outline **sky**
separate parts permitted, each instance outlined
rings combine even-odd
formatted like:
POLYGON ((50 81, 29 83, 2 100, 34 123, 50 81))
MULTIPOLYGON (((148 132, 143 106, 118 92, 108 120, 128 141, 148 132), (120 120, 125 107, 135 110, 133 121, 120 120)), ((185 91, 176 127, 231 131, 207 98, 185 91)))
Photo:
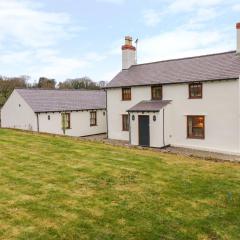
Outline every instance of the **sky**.
POLYGON ((142 63, 167 59, 236 50, 236 23, 240 21, 240 0, 149 0, 145 1, 137 0, 31 0, 0 0, 0 75, 7 76, 14 76, 27 75, 31 77, 30 82, 34 82, 40 77, 55 78, 58 82, 70 78, 75 78, 87 76, 96 81, 110 81, 121 69, 121 46, 124 42, 124 36, 129 35, 134 39, 138 38, 138 63, 142 63))

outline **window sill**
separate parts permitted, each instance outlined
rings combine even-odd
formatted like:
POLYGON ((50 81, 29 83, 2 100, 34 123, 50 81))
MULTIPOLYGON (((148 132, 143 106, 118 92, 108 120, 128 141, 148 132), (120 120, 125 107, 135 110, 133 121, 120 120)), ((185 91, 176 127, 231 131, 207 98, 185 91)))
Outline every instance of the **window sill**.
POLYGON ((188 97, 188 99, 202 99, 202 97, 188 97))
POLYGON ((129 132, 129 130, 121 130, 124 132, 129 132))
POLYGON ((152 98, 151 101, 160 101, 164 99, 160 98, 162 99, 156 99, 152 98))
POLYGON ((187 137, 187 139, 193 139, 200 140, 204 140, 206 138, 204 137, 187 137))
POLYGON ((90 125, 90 127, 94 127, 98 125, 90 125))
POLYGON ((126 101, 131 101, 131 99, 122 100, 124 99, 120 100, 125 102, 126 101))

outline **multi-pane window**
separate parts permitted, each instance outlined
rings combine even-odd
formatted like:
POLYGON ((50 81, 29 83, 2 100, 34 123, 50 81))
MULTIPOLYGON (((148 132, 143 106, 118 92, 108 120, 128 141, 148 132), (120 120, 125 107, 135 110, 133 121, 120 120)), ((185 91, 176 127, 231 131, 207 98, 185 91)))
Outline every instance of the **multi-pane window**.
POLYGON ((122 114, 122 130, 125 131, 129 131, 129 115, 128 114, 124 114, 123 116, 122 114))
POLYGON ((189 98, 191 99, 198 98, 202 98, 202 83, 192 83, 190 84, 189 85, 189 98))
POLYGON ((152 96, 152 100, 162 100, 162 86, 160 85, 156 86, 152 86, 151 88, 152 96))
POLYGON ((203 116, 187 116, 187 137, 189 138, 204 139, 205 135, 205 117, 203 116))
POLYGON ((123 101, 130 100, 131 100, 131 88, 122 88, 122 99, 123 101))
POLYGON ((65 129, 70 129, 70 113, 62 113, 62 128, 65 129))
POLYGON ((90 114, 90 126, 96 126, 97 124, 97 112, 95 111, 91 111, 90 114))

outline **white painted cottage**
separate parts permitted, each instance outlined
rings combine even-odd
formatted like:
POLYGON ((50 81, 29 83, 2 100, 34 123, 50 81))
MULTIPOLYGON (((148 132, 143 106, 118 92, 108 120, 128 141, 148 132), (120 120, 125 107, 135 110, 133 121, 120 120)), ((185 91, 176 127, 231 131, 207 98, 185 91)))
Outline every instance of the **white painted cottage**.
POLYGON ((15 89, 1 110, 2 127, 7 128, 13 128, 26 130, 56 134, 65 134, 71 136, 85 136, 106 133, 106 99, 104 91, 80 90, 54 90, 32 89, 15 89))
POLYGON ((125 44, 122 48, 122 70, 108 85, 106 89, 107 93, 107 111, 108 137, 111 139, 128 140, 132 145, 138 145, 156 147, 163 147, 169 145, 205 150, 228 153, 240 154, 240 83, 239 79, 240 71, 240 23, 237 24, 237 50, 228 52, 178 59, 155 62, 143 64, 136 64, 136 49, 132 44, 132 37, 125 37, 125 44))

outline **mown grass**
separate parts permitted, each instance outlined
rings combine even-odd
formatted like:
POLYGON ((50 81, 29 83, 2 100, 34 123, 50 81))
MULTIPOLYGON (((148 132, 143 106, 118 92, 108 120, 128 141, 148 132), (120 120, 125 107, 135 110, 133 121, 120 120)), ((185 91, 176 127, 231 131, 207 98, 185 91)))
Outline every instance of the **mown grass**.
POLYGON ((168 154, 163 154, 145 150, 140 150, 115 147, 103 144, 77 140, 65 137, 57 137, 46 135, 38 135, 17 131, 0 129, 0 239, 13 239, 30 240, 64 239, 68 240, 79 239, 137 239, 240 239, 240 164, 226 163, 218 163, 168 154))

